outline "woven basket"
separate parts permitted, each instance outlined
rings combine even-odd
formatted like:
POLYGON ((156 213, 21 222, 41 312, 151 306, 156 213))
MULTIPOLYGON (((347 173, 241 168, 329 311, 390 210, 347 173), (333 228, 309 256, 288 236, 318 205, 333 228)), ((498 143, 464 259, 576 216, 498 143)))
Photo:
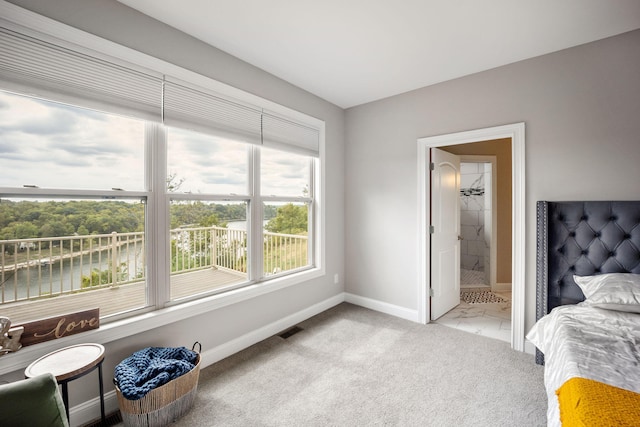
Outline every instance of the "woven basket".
POLYGON ((121 414, 125 427, 161 427, 169 425, 189 411, 195 400, 200 367, 200 354, 198 354, 194 368, 185 374, 159 387, 152 390, 139 400, 130 400, 124 397, 117 385, 115 387, 121 414))

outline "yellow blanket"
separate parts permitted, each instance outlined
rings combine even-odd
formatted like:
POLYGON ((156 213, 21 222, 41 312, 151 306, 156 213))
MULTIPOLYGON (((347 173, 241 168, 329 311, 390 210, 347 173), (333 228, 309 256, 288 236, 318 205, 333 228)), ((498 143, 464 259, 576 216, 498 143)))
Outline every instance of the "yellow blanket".
POLYGON ((572 378, 563 384, 556 392, 558 398, 560 410, 560 417, 563 427, 574 427, 635 426, 640 426, 640 394, 584 378, 572 378))

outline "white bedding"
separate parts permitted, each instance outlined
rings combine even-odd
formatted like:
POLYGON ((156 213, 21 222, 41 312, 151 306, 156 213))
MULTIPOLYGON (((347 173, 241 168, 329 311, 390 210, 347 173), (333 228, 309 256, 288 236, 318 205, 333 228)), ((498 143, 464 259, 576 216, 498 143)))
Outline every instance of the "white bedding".
POLYGON ((549 403, 547 412, 548 426, 560 426, 558 402, 555 392, 564 382, 573 377, 580 377, 594 380, 625 389, 640 393, 640 314, 600 309, 579 304, 557 307, 537 322, 526 337, 545 354, 545 384, 549 403))

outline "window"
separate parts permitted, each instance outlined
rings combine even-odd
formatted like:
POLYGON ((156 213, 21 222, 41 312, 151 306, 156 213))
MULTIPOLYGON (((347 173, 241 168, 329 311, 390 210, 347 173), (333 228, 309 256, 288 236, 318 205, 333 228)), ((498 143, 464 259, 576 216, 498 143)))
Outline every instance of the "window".
POLYGON ((0 246, 0 309, 16 323, 98 307, 104 322, 252 285, 270 289, 310 277, 305 271, 320 267, 319 166, 324 124, 317 120, 155 59, 121 48, 80 32, 69 42, 67 29, 53 38, 1 21, 0 26, 0 56, 11 59, 0 62, 0 246))
POLYGON ((101 309, 101 316, 112 316, 147 306, 145 240, 146 194, 144 190, 144 122, 76 107, 0 92, 0 103, 3 113, 0 117, 1 146, 0 167, 0 187, 5 188, 0 200, 0 299, 3 315, 8 316, 16 323, 97 307, 101 309))
POLYGON ((313 196, 312 191, 313 159, 307 156, 265 148, 261 150, 261 184, 263 207, 263 237, 264 245, 263 268, 265 276, 281 274, 285 272, 309 266, 312 261, 312 228, 313 196))
POLYGON ((226 138, 175 128, 168 128, 168 153, 167 158, 168 180, 167 190, 170 207, 170 233, 171 285, 170 299, 174 301, 212 292, 224 291, 248 283, 248 235, 246 225, 249 206, 249 175, 250 145, 226 138))
POLYGON ((170 201, 171 279, 171 301, 192 297, 203 293, 224 291, 242 285, 262 280, 313 265, 310 248, 311 179, 313 161, 312 157, 264 148, 258 148, 250 144, 191 131, 169 128, 167 142, 167 194, 170 201), (259 225, 259 238, 253 237, 252 225, 255 221, 259 225), (250 176, 260 176, 258 184, 251 181, 250 176), (254 264, 252 260, 261 258, 263 262, 254 264))

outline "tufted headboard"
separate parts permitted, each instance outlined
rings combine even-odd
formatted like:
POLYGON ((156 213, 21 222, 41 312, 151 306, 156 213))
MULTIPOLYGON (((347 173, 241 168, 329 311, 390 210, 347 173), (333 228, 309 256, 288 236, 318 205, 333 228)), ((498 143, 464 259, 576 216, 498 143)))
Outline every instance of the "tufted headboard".
MULTIPOLYGON (((574 274, 582 276, 616 272, 640 273, 640 201, 596 201, 556 202, 538 201, 537 206, 537 295, 536 319, 540 319, 558 305, 574 304, 584 300, 584 295, 573 279, 574 274)), ((543 362, 539 351, 536 356, 537 363, 543 362)))

